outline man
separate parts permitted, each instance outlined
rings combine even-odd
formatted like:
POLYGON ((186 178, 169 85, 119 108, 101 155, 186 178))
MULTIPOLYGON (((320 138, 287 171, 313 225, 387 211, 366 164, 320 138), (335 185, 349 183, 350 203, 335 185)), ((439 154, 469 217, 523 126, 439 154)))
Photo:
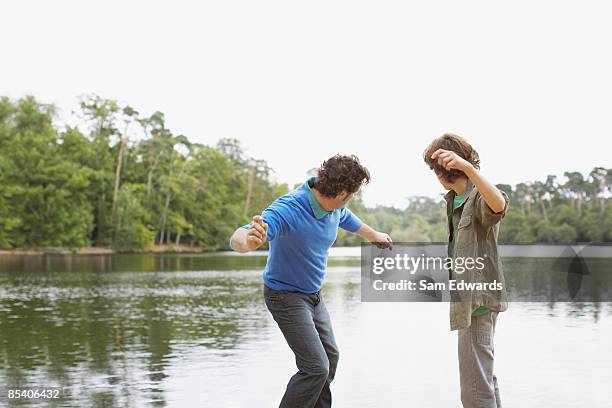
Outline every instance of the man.
POLYGON ((336 371, 339 355, 330 319, 320 292, 326 269, 328 251, 336 239, 338 227, 357 234, 371 242, 387 245, 391 245, 391 239, 387 234, 373 230, 345 207, 363 185, 370 181, 369 171, 360 164, 357 157, 336 155, 323 163, 316 176, 311 178, 295 190, 277 199, 259 215, 255 215, 251 223, 236 229, 230 240, 230 247, 239 252, 254 251, 266 241, 270 242, 269 256, 263 274, 265 303, 278 325, 295 356, 298 372, 291 377, 279 407, 292 408, 330 407, 332 402, 330 386, 336 371))
POLYGON ((458 330, 458 353, 460 377, 461 399, 464 408, 501 408, 501 403, 497 379, 493 373, 494 365, 494 354, 493 339, 498 313, 507 310, 504 276, 497 248, 498 225, 506 212, 509 198, 480 174, 479 155, 466 140, 454 134, 445 134, 432 142, 424 153, 424 160, 435 173, 440 183, 448 191, 446 195, 449 236, 448 255, 454 260, 474 258, 481 261, 480 268, 467 269, 461 274, 450 269, 450 279, 470 283, 500 283, 501 288, 489 286, 482 290, 451 292, 450 315, 451 330, 458 330))

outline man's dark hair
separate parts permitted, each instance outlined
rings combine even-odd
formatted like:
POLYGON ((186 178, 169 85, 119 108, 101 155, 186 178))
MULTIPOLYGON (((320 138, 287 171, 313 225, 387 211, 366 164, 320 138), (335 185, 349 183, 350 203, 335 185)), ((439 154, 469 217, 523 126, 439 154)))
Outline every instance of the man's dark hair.
POLYGON ((349 194, 356 192, 363 185, 369 183, 370 179, 370 174, 368 170, 360 164, 359 160, 356 156, 336 155, 325 161, 318 170, 317 174, 313 187, 324 196, 333 198, 345 190, 349 194))
POLYGON ((438 164, 437 160, 430 157, 439 149, 443 149, 455 152, 458 155, 472 164, 476 169, 480 168, 479 164, 480 162, 478 153, 465 139, 455 134, 450 133, 446 133, 432 141, 425 151, 423 157, 425 162, 434 172, 445 180, 452 183, 459 177, 465 175, 462 171, 455 169, 447 170, 442 166, 438 164))

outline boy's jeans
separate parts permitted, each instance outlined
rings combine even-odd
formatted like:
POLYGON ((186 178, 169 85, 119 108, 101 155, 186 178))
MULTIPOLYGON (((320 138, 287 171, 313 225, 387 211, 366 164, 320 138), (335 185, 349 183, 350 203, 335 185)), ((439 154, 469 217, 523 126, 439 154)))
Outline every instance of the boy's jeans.
POLYGON ((339 352, 335 340, 329 315, 319 292, 313 294, 285 291, 276 291, 264 285, 264 296, 266 305, 283 334, 289 346, 295 355, 298 372, 292 375, 280 404, 280 408, 326 408, 331 407, 332 400, 330 386, 335 374, 339 356, 339 352))
POLYGON ((490 312, 485 315, 478 317, 472 317, 470 327, 458 330, 458 351, 461 394, 461 400, 464 408, 502 408, 496 377, 493 373, 494 365, 494 335, 498 312, 490 312))

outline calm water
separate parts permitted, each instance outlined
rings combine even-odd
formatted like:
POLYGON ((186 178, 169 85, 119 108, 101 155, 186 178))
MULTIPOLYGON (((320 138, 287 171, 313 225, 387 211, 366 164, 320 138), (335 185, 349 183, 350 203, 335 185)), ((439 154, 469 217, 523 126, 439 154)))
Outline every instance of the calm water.
MULTIPOLYGON (((5 257, 0 259, 0 387, 63 386, 68 394, 55 406, 106 407, 170 406, 175 407, 276 407, 289 378, 295 371, 293 356, 265 307, 261 294, 261 273, 266 257, 215 255, 149 255, 5 257)), ((359 259, 346 257, 355 251, 338 249, 331 260, 323 295, 332 318, 341 356, 333 391, 336 407, 458 407, 458 378, 456 356, 456 334, 448 329, 448 303, 361 303, 359 259)), ((612 349, 612 305, 608 303, 512 303, 508 312, 500 315, 496 339, 496 367, 505 407, 601 408, 612 406, 612 349)), ((509 259, 509 268, 529 268, 529 260, 509 259)), ((35 401, 10 405, 35 406, 35 401)))

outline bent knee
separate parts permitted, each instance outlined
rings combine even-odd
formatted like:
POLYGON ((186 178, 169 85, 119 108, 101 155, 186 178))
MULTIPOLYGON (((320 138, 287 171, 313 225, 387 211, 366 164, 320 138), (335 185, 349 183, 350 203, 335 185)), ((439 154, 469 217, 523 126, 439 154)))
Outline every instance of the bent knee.
POLYGON ((316 363, 311 365, 303 370, 309 376, 316 378, 320 378, 325 379, 328 377, 330 370, 330 364, 327 359, 321 360, 316 363))

